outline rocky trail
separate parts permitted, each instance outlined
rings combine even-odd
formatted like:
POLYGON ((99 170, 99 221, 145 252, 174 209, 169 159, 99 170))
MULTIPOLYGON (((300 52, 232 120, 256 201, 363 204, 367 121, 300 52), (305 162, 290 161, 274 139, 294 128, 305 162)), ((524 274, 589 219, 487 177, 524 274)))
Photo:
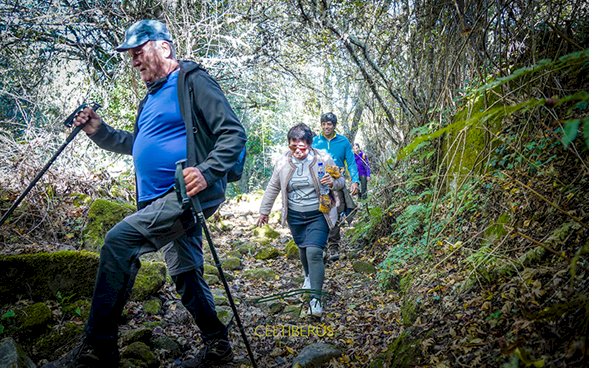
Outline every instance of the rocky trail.
MULTIPOLYGON (((287 227, 280 226, 278 208, 272 214, 269 226, 259 228, 255 227, 261 195, 244 195, 237 199, 230 200, 209 220, 210 230, 238 310, 258 366, 263 367, 319 366, 344 367, 367 367, 396 335, 399 310, 395 295, 379 290, 373 279, 376 271, 372 260, 365 260, 365 254, 347 245, 343 247, 341 260, 326 265, 324 313, 321 318, 309 317, 306 310, 308 297, 299 290, 303 282, 303 275, 297 249, 287 227)), ((167 282, 155 293, 142 299, 132 299, 125 307, 121 325, 119 346, 124 367, 175 367, 196 355, 201 347, 201 341, 192 318, 182 305, 171 279, 167 276, 167 282)), ((17 340, 38 367, 60 356, 76 343, 88 312, 88 302, 79 301, 67 307, 66 297, 58 296, 57 301, 45 301, 52 314, 43 324, 46 332, 40 339, 27 330, 16 333, 17 340)), ((214 294, 219 317, 227 324, 232 320, 232 313, 208 247, 205 241, 205 277, 214 294)), ((229 332, 236 358, 228 367, 247 367, 251 366, 239 329, 233 321, 229 332)), ((4 324, 9 327, 10 313, 31 305, 32 301, 22 300, 2 309, 4 324)), ((152 254, 147 260, 160 259, 159 254, 152 254)), ((5 338, 0 346, 10 346, 5 338)))

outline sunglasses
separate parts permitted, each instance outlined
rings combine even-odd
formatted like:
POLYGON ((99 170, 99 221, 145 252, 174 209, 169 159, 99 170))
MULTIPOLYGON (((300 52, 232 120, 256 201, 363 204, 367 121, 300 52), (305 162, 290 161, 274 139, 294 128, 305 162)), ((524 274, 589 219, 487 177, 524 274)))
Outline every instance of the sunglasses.
POLYGON ((308 145, 304 144, 291 144, 288 146, 290 150, 294 152, 294 151, 298 150, 300 151, 304 151, 308 149, 309 147, 308 145))

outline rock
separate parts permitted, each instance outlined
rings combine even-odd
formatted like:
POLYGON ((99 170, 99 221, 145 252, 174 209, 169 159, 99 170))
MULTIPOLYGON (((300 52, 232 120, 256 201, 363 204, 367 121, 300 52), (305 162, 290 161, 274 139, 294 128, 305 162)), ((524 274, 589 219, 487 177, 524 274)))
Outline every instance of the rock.
POLYGON ((271 314, 275 314, 279 313, 283 311, 287 305, 286 303, 279 301, 269 301, 271 302, 266 302, 265 305, 270 315, 271 314))
POLYGON ((203 267, 204 271, 204 274, 208 274, 217 275, 218 273, 218 272, 217 268, 213 265, 205 263, 203 267))
POLYGON ((142 342, 133 342, 122 350, 121 356, 123 365, 124 359, 128 359, 133 367, 158 367, 159 363, 157 357, 152 351, 149 346, 142 342))
POLYGON ((212 289, 211 291, 213 295, 214 301, 216 306, 220 306, 223 305, 229 306, 229 302, 226 295, 225 291, 222 289, 212 289))
POLYGON ((218 284, 219 283, 219 279, 218 275, 210 274, 204 274, 204 276, 203 276, 206 282, 209 286, 214 284, 218 284))
POLYGON ((237 257, 228 257, 222 261, 222 266, 224 270, 237 270, 241 269, 241 260, 237 257))
POLYGON ((86 225, 83 232, 84 249, 91 251, 98 251, 103 244, 106 232, 126 216, 136 211, 136 207, 131 204, 115 202, 103 199, 96 199, 91 205, 88 211, 86 225))
POLYGON ((32 346, 32 354, 35 359, 46 359, 50 361, 56 360, 67 353, 68 349, 72 347, 82 339, 83 325, 72 323, 74 322, 67 322, 63 325, 59 325, 46 334, 39 337, 32 346))
POLYGON ((140 329, 135 329, 124 332, 121 334, 121 338, 122 346, 127 346, 135 342, 142 342, 146 344, 150 343, 152 336, 152 330, 147 328, 138 328, 140 329))
POLYGON ((257 246, 251 242, 246 242, 237 246, 236 250, 240 252, 243 255, 254 255, 257 251, 257 246))
POLYGON ((52 313, 49 307, 45 303, 39 302, 25 307, 16 311, 15 316, 18 331, 33 332, 47 329, 48 324, 52 319, 52 313))
POLYGON ((299 249, 295 242, 291 239, 286 245, 285 248, 285 252, 287 259, 294 259, 298 260, 300 257, 299 253, 299 249))
POLYGON ((352 262, 352 266, 355 272, 366 274, 371 274, 375 273, 376 269, 375 269, 374 265, 368 262, 367 262, 359 260, 352 262))
POLYGON ((302 307, 302 304, 294 304, 292 305, 288 305, 285 307, 283 312, 291 318, 294 319, 298 319, 300 316, 301 311, 302 307))
POLYGON ((56 298, 56 294, 60 292, 62 296, 67 296, 72 300, 92 297, 99 260, 99 256, 95 253, 84 251, 57 251, 59 252, 12 255, 0 255, 0 305, 17 301, 22 298, 32 299, 36 301, 43 301, 56 298))
POLYGON ((265 224, 264 226, 260 227, 256 227, 254 230, 254 235, 258 238, 277 239, 280 235, 280 233, 274 230, 269 224, 265 224))
POLYGON ((156 350, 161 350, 164 354, 163 356, 167 358, 172 358, 181 356, 182 352, 181 347, 178 343, 169 337, 165 335, 160 335, 152 338, 150 345, 156 350))
POLYGON ((329 362, 331 359, 339 357, 342 355, 341 351, 336 348, 332 345, 322 342, 318 342, 307 346, 302 350, 294 360, 292 366, 294 368, 299 368, 320 367, 329 362))
POLYGON ((255 259, 260 260, 267 260, 272 259, 278 257, 280 253, 279 252, 276 248, 270 246, 263 249, 257 252, 255 256, 255 259))
POLYGON ((166 264, 159 262, 143 262, 133 287, 132 292, 131 299, 137 301, 141 301, 158 292, 164 284, 166 280, 166 264))
POLYGON ((256 269, 245 270, 243 273, 243 277, 244 277, 250 280, 264 280, 275 279, 277 276, 273 269, 259 268, 254 268, 256 269))
POLYGON ((11 337, 7 337, 0 341, 0 368, 16 368, 21 367, 34 368, 36 367, 32 360, 30 359, 24 351, 11 337))
POLYGON ((217 306, 216 309, 217 316, 219 319, 225 326, 229 324, 229 323, 233 318, 233 312, 231 308, 226 306, 217 306))
POLYGON ((144 311, 148 314, 155 315, 159 313, 161 309, 162 305, 162 303, 160 299, 156 298, 152 298, 149 300, 144 302, 143 307, 144 311))

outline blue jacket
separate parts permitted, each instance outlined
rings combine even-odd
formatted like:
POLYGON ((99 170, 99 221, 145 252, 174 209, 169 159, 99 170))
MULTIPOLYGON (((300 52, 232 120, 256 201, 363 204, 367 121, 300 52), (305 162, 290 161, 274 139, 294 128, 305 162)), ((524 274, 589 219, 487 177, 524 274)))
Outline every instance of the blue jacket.
POLYGON ((359 176, 351 144, 345 136, 337 134, 330 140, 321 134, 315 136, 313 142, 313 148, 326 151, 331 155, 333 160, 340 168, 344 168, 346 163, 352 182, 360 183, 359 176))

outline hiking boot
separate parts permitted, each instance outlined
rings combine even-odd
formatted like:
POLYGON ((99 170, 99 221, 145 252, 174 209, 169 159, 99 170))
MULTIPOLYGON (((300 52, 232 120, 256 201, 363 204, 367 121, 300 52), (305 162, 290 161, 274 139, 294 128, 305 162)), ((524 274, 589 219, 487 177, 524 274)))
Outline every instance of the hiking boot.
POLYGON ((119 353, 116 342, 98 345, 91 345, 85 337, 79 344, 62 358, 46 364, 44 367, 53 368, 58 368, 62 367, 71 368, 83 367, 96 368, 102 367, 111 368, 115 368, 119 367, 119 353))
POLYGON ((202 367, 214 364, 222 364, 230 362, 233 360, 232 346, 227 338, 218 338, 220 339, 215 339, 205 342, 205 347, 199 351, 195 358, 184 361, 181 366, 185 368, 198 367, 202 367))
POLYGON ((317 317, 321 317, 323 310, 320 300, 316 298, 312 298, 310 302, 309 303, 309 315, 312 315, 317 317))

